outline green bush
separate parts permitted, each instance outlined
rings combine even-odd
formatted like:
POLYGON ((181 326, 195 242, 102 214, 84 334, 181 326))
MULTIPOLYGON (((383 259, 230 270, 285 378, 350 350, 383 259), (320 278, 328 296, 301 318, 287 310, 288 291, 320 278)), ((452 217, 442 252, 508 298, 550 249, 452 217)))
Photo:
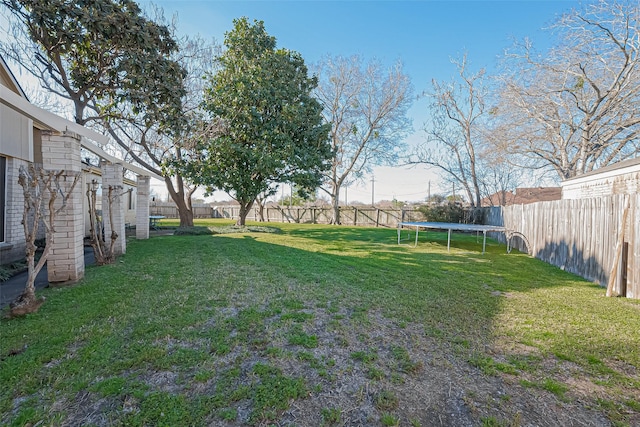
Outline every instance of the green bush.
POLYGON ((7 267, 1 266, 0 267, 0 282, 1 282, 5 281, 11 277, 12 277, 12 273, 7 267))
POLYGON ((16 274, 25 270, 26 270, 27 266, 25 262, 15 262, 13 263, 4 265, 0 265, 0 282, 4 282, 12 277, 16 274))
POLYGON ((221 234, 244 233, 254 232, 265 233, 269 233, 280 234, 281 232, 280 228, 265 226, 255 226, 257 225, 241 226, 230 225, 226 226, 220 226, 208 227, 216 234, 221 234))

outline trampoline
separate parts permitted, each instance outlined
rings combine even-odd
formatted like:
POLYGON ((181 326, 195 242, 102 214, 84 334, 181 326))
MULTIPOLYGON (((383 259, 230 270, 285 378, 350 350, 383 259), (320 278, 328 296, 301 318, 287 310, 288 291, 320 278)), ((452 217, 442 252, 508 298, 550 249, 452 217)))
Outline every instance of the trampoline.
POLYGON ((451 234, 452 230, 458 231, 477 232, 483 232, 483 241, 482 252, 484 255, 486 248, 486 232, 506 232, 506 227, 489 225, 467 224, 435 222, 402 222, 398 224, 397 232, 399 245, 401 241, 401 232, 404 227, 411 229, 415 227, 415 242, 413 246, 417 246, 419 230, 421 229, 444 230, 448 230, 447 250, 450 251, 451 234))

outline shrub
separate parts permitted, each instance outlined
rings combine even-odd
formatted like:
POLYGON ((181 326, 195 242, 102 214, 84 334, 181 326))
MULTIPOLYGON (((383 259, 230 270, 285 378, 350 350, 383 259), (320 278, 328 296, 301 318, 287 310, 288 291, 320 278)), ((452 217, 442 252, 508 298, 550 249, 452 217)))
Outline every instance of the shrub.
POLYGON ((15 262, 10 264, 4 265, 0 265, 0 282, 6 281, 18 273, 26 270, 27 266, 25 262, 15 262))

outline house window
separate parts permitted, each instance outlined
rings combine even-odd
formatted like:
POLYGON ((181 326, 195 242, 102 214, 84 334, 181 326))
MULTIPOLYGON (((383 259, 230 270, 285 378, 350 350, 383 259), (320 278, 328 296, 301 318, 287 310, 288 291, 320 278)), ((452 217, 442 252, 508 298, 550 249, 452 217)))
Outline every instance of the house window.
POLYGON ((7 158, 0 155, 0 242, 5 242, 5 234, 6 200, 6 184, 7 162, 7 158))

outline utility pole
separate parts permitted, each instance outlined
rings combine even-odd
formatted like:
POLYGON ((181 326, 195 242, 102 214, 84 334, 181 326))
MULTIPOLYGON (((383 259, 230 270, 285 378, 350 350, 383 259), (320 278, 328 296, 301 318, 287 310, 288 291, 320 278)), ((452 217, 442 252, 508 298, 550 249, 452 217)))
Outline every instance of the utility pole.
POLYGON ((374 197, 374 188, 375 178, 372 174, 371 182, 372 186, 372 196, 371 203, 372 201, 372 206, 375 206, 374 197))
POLYGON ((431 183, 429 179, 428 184, 428 194, 427 201, 430 202, 431 200, 431 183))
POLYGON ((348 206, 348 186, 345 186, 345 206, 348 206))

